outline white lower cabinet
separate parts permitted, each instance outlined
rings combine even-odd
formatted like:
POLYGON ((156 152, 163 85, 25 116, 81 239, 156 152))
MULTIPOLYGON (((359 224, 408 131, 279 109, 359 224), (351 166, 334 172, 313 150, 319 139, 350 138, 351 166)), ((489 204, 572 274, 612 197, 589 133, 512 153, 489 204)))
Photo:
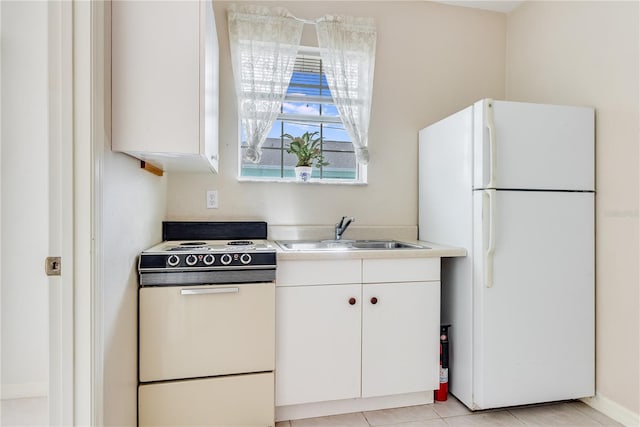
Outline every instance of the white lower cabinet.
POLYGON ((281 287, 276 290, 276 322, 277 328, 276 373, 276 406, 360 397, 361 331, 361 284, 356 284, 281 287))
POLYGON ((440 282, 409 282, 397 283, 363 284, 362 336, 362 397, 372 397, 424 391, 437 389, 439 385, 439 328, 440 282))
POLYGON ((276 407, 359 398, 388 396, 430 391, 438 388, 440 300, 440 258, 417 258, 413 259, 352 260, 344 261, 302 261, 306 266, 302 270, 295 260, 280 261, 276 289, 276 407), (349 274, 344 284, 336 283, 335 272, 349 267, 347 271, 360 271, 359 275, 349 274), (300 274, 303 270, 315 272, 307 278, 300 274), (323 284, 323 270, 331 284, 323 284))

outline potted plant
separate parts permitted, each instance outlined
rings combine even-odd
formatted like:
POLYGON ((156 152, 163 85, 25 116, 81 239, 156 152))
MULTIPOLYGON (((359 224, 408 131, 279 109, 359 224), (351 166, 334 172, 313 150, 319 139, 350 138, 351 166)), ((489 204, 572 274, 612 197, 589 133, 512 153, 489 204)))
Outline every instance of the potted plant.
POLYGON ((325 161, 320 146, 323 137, 315 136, 320 132, 307 132, 298 137, 295 137, 289 134, 283 134, 282 137, 291 139, 286 151, 290 154, 295 154, 299 158, 295 168, 296 174, 296 178, 301 181, 308 181, 312 173, 312 166, 320 167, 330 164, 325 161))

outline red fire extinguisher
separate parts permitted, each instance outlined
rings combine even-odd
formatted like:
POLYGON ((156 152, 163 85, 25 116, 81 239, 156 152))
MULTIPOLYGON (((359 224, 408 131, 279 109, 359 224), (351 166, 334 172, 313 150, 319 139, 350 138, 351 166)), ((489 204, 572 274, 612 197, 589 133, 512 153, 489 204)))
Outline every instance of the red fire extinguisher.
POLYGON ((440 362, 439 385, 439 389, 434 392, 434 399, 437 401, 446 401, 448 393, 448 379, 449 357, 449 352, 448 329, 451 325, 441 325, 440 346, 440 362))

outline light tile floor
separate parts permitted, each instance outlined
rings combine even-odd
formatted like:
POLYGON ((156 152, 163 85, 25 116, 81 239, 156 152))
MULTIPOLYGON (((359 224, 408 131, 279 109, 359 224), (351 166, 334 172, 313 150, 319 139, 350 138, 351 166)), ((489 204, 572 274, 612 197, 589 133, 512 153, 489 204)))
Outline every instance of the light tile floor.
MULTIPOLYGON (((576 427, 589 426, 620 426, 622 425, 579 401, 574 401, 477 412, 471 412, 451 395, 446 402, 437 402, 431 405, 425 405, 307 419, 287 421, 276 423, 276 427, 304 427, 308 426, 329 427, 367 427, 371 426, 380 427, 484 426, 572 426, 576 427)), ((0 411, 0 426, 47 426, 47 398, 28 399, 3 400, 0 411)))
POLYGON ((348 414, 315 418, 286 421, 276 423, 276 427, 304 427, 311 426, 334 427, 420 427, 443 426, 570 426, 578 427, 587 426, 622 426, 620 424, 581 402, 575 401, 473 412, 469 410, 453 396, 449 396, 447 402, 437 402, 433 404, 348 414))

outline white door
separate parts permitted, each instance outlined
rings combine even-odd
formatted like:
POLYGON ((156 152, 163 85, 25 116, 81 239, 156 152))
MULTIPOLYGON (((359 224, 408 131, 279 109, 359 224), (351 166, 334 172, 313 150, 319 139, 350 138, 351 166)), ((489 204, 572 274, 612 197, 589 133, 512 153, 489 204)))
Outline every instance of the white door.
POLYGON ((594 110, 590 108, 486 100, 474 103, 474 164, 477 165, 474 171, 474 188, 488 188, 492 162, 495 176, 494 188, 515 189, 575 190, 588 191, 594 190, 594 110))
POLYGON ((477 230, 483 230, 474 243, 474 335, 475 339, 474 368, 474 402, 478 409, 578 398, 594 395, 594 194, 588 193, 517 191, 494 191, 494 211, 490 213, 487 192, 477 190, 474 194, 474 224, 477 230), (488 217, 494 216, 495 225, 492 279, 487 280, 486 253, 488 242, 488 217))
POLYGON ((15 413, 9 422, 34 422, 52 425, 70 425, 73 421, 73 322, 72 216, 72 114, 70 100, 72 96, 71 28, 69 24, 72 11, 71 5, 60 2, 0 2, 2 41, 2 112, 1 187, 2 202, 0 232, 2 244, 0 263, 2 282, 2 399, 34 397, 49 400, 40 413, 15 413), (62 275, 49 277, 45 273, 45 258, 50 255, 63 257, 62 275))
POLYGON ((2 2, 2 119, 2 361, 2 399, 12 398, 46 396, 48 392, 48 302, 48 281, 43 268, 49 249, 49 194, 47 181, 49 176, 47 81, 47 8, 45 3, 27 2, 2 2))
POLYGON ((361 284, 340 284, 332 285, 277 287, 276 295, 276 406, 289 405, 360 397, 361 365, 361 284))
POLYGON ((438 388, 439 376, 440 281, 426 282, 389 283, 367 284, 363 285, 362 374, 362 397, 372 397, 406 393, 421 392, 438 388))

